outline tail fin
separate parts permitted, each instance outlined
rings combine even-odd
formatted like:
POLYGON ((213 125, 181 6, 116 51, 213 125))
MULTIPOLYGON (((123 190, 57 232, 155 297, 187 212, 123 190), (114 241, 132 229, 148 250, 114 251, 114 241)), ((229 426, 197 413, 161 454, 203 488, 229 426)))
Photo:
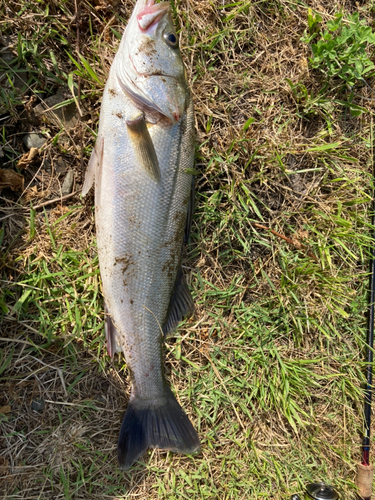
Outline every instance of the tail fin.
POLYGON ((188 454, 198 452, 200 444, 198 436, 188 417, 178 403, 171 390, 167 386, 165 394, 162 398, 151 400, 144 400, 134 396, 130 401, 121 426, 118 444, 118 460, 120 468, 124 470, 129 469, 138 458, 149 448, 158 448, 188 454))

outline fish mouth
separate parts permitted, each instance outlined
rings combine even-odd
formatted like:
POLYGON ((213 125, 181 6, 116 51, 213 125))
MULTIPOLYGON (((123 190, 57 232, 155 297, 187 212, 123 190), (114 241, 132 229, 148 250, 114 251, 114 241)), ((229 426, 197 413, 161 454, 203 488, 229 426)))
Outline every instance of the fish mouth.
POLYGON ((146 0, 146 3, 144 7, 137 15, 137 21, 139 29, 143 32, 147 32, 151 28, 157 24, 165 14, 169 12, 170 8, 169 2, 162 2, 155 5, 155 0, 146 0))

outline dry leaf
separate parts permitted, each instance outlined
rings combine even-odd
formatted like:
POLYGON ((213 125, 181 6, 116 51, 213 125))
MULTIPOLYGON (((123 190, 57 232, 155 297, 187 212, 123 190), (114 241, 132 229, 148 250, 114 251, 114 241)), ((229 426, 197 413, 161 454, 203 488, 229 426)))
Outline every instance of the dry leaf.
POLYGON ((27 113, 31 113, 32 112, 33 104, 36 102, 37 98, 35 95, 32 95, 27 103, 25 103, 25 109, 27 113))
POLYGON ((26 153, 22 156, 17 165, 17 168, 22 169, 27 168, 28 166, 35 157, 36 156, 37 156, 39 152, 38 148, 32 147, 29 152, 26 153))
POLYGON ((299 232, 297 233, 302 240, 307 240, 309 238, 309 234, 308 231, 304 230, 299 230, 301 231, 297 231, 299 232))
POLYGON ((60 206, 58 205, 57 207, 51 210, 51 214, 58 216, 64 215, 63 214, 68 212, 71 208, 67 206, 60 206))
POLYGON ((0 407, 0 414, 6 414, 11 412, 11 406, 8 405, 0 407))
POLYGON ((24 177, 10 169, 0 169, 0 189, 9 188, 13 191, 22 191, 24 188, 24 177))
POLYGON ((303 244, 297 239, 296 238, 292 238, 291 241, 294 246, 298 249, 303 250, 305 248, 303 244))
POLYGON ((45 197, 46 193, 46 191, 38 191, 36 186, 34 186, 26 190, 22 199, 22 204, 27 203, 32 200, 35 199, 40 199, 45 197))
POLYGON ((32 187, 26 190, 22 199, 22 202, 27 202, 27 203, 38 196, 37 187, 35 186, 32 187))

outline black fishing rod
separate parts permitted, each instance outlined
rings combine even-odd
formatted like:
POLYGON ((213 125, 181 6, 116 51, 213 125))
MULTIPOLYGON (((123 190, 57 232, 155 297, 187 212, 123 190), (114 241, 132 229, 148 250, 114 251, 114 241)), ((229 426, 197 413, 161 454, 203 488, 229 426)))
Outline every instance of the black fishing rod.
MULTIPOLYGON (((358 489, 358 494, 362 500, 371 500, 374 466, 370 462, 370 439, 372 394, 373 362, 374 327, 375 321, 375 229, 372 236, 372 250, 370 268, 370 281, 369 314, 367 337, 367 363, 366 367, 367 375, 367 380, 365 392, 364 409, 364 433, 362 447, 361 463, 357 464, 356 484, 358 489)), ((340 497, 332 486, 322 483, 313 483, 307 485, 303 497, 306 500, 336 500, 340 497)), ((303 500, 300 495, 296 494, 291 496, 291 500, 303 500)), ((375 227, 375 199, 374 201, 374 212, 372 218, 373 227, 375 227)))
MULTIPOLYGON (((371 421, 372 399, 373 361, 374 334, 375 318, 375 192, 374 194, 373 204, 372 225, 373 229, 371 242, 372 248, 370 266, 370 277, 369 314, 367 336, 367 361, 366 366, 367 378, 364 401, 364 432, 362 446, 361 463, 357 464, 357 469, 356 482, 359 497, 363 500, 371 500, 374 469, 374 466, 370 464, 370 439, 371 421)), ((336 500, 340 497, 332 486, 321 483, 313 483, 306 486, 303 498, 310 500, 336 500)), ((300 495, 292 495, 291 500, 301 500, 300 495)), ((375 169, 373 178, 375 179, 375 169)))
MULTIPOLYGON (((367 338, 367 380, 365 393, 364 414, 364 434, 363 438, 361 463, 357 465, 357 473, 356 482, 358 489, 358 493, 363 500, 369 500, 371 497, 374 466, 370 464, 370 438, 371 420, 372 398, 373 359, 374 332, 375 312, 375 230, 373 230, 372 239, 372 249, 370 269, 370 292, 369 315, 367 338)), ((373 211, 372 220, 373 228, 375 225, 375 198, 373 204, 373 211)))

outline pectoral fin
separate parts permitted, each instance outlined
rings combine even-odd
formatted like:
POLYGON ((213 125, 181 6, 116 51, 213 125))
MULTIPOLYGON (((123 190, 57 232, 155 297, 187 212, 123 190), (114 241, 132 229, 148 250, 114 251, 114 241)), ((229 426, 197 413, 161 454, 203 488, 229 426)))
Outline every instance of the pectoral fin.
POLYGON ((129 135, 141 165, 151 177, 159 183, 161 179, 161 174, 157 156, 153 143, 144 118, 143 114, 136 115, 136 117, 126 120, 129 135))

